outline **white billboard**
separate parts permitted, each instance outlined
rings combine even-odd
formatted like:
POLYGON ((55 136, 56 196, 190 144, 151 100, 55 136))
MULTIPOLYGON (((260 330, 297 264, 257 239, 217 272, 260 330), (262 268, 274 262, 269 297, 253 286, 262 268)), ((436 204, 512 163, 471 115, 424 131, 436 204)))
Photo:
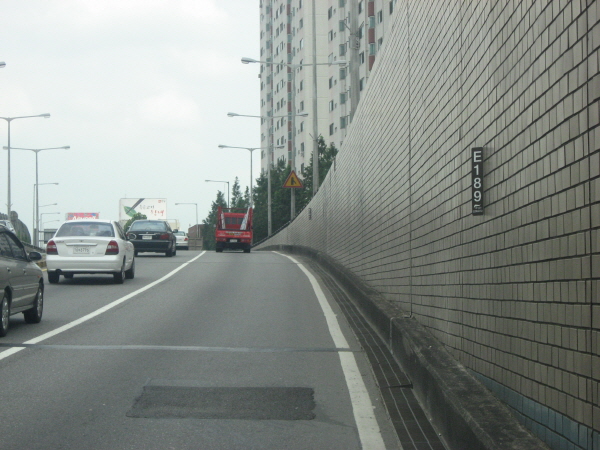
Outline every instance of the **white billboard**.
POLYGON ((119 200, 119 221, 127 221, 137 213, 141 213, 151 220, 167 220, 167 203, 166 199, 148 198, 127 198, 119 200))

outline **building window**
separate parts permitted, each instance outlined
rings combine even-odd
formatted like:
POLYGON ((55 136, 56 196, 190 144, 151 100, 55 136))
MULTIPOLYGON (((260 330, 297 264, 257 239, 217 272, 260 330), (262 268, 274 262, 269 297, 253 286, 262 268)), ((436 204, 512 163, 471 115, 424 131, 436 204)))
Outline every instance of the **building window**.
POLYGON ((363 3, 361 0, 358 4, 358 13, 361 14, 363 9, 363 3))
POLYGON ((391 0, 389 3, 389 13, 392 14, 394 9, 394 4, 393 0, 391 0))
POLYGON ((379 38, 378 41, 378 50, 381 49, 383 42, 383 38, 379 38))
POLYGON ((329 134, 330 136, 334 134, 334 123, 331 123, 329 127, 329 134))
POLYGON ((334 110, 335 106, 334 102, 332 99, 329 103, 329 110, 330 112, 334 110))
POLYGON ((331 19, 333 15, 333 7, 330 7, 328 10, 328 19, 331 19))
POLYGON ((375 28, 376 24, 376 21, 375 16, 369 16, 369 28, 375 28))
POLYGON ((331 42, 334 38, 334 31, 332 30, 330 30, 328 34, 328 40, 331 42))
POLYGON ((301 101, 300 104, 300 108, 299 110, 300 112, 304 110, 304 101, 301 101))
POLYGON ((302 49, 304 46, 304 39, 302 39, 304 38, 300 39, 299 45, 299 49, 302 49))
POLYGON ((344 7, 345 5, 345 0, 339 0, 339 7, 344 7))
POLYGON ((358 39, 362 39, 364 34, 363 29, 364 31, 364 26, 360 26, 359 30, 358 31, 358 39))
POLYGON ((298 29, 304 28, 303 27, 303 19, 301 19, 299 20, 298 29))
POLYGON ((371 56, 376 54, 376 44, 374 43, 370 43, 369 46, 369 53, 371 56))
POLYGON ((359 60, 361 65, 365 63, 365 56, 364 52, 360 52, 359 56, 359 60))
POLYGON ((346 116, 342 116, 340 119, 340 127, 341 129, 345 129, 347 125, 347 118, 346 116))
POLYGON ((347 99, 347 93, 345 92, 341 93, 340 94, 340 104, 345 104, 347 99))
POLYGON ((340 68, 339 73, 339 78, 342 80, 346 79, 347 68, 340 68))
POLYGON ((304 156, 305 150, 305 145, 303 141, 300 145, 300 152, 301 156, 304 156))
POLYGON ((383 21, 383 14, 382 10, 380 10, 377 15, 377 17, 378 23, 382 23, 383 21))
POLYGON ((360 79, 359 88, 361 92, 364 88, 365 83, 365 79, 364 77, 360 79))
POLYGON ((346 43, 339 45, 339 54, 340 56, 344 56, 346 53, 346 43))
POLYGON ((330 77, 329 80, 329 89, 331 89, 334 85, 334 81, 333 77, 330 77))

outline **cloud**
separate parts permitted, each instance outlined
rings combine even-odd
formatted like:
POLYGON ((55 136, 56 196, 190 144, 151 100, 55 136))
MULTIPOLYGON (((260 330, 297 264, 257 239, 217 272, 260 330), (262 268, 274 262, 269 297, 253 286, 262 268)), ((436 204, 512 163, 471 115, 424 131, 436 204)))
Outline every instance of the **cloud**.
POLYGON ((92 26, 123 21, 130 21, 132 25, 141 22, 166 20, 176 18, 209 24, 224 21, 228 14, 217 4, 217 0, 100 0, 64 0, 55 4, 64 17, 70 17, 78 22, 80 26, 92 26))
POLYGON ((153 96, 142 101, 139 107, 139 113, 142 119, 150 124, 180 128, 185 127, 198 126, 201 122, 201 115, 198 105, 191 99, 186 97, 175 91, 167 91, 153 96))

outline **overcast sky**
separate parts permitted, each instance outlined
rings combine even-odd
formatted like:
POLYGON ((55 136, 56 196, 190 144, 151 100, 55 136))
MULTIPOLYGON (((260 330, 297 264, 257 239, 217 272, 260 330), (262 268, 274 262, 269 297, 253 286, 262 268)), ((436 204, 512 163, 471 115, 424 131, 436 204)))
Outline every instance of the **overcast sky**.
MULTIPOLYGON (((206 183, 206 179, 229 181, 232 186, 236 175, 244 188, 250 181, 250 151, 217 148, 219 144, 246 147, 260 147, 260 129, 259 118, 227 118, 227 112, 259 115, 259 65, 242 65, 240 59, 244 56, 259 59, 259 0, 1 0, 0 5, 0 59, 7 64, 0 72, 0 117, 10 117, 50 113, 52 117, 14 120, 11 124, 11 147, 36 148, 71 146, 70 150, 51 150, 39 152, 40 205, 59 204, 41 208, 43 216, 47 228, 52 228, 70 212, 99 212, 102 219, 117 218, 120 198, 167 198, 169 218, 180 220, 183 229, 195 223, 195 208, 192 204, 175 206, 176 202, 198 203, 199 222, 206 217, 218 190, 227 194, 225 183, 206 183)), ((31 230, 33 217, 33 186, 35 182, 35 152, 13 150, 11 154, 12 208, 31 230)), ((6 212, 7 194, 7 151, 0 150, 0 212, 6 212)), ((7 122, 0 119, 0 143, 7 146, 7 122)), ((260 173, 260 156, 258 150, 254 154, 254 180, 260 173)))

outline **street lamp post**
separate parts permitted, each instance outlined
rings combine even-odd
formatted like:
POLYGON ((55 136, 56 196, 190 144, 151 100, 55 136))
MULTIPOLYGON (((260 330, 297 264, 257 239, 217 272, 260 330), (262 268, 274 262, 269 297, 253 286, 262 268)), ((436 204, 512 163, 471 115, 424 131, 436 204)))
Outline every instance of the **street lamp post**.
MULTIPOLYGON (((242 149, 248 150, 250 153, 250 207, 253 208, 253 163, 252 152, 255 150, 260 150, 269 149, 269 147, 252 147, 254 148, 222 145, 217 146, 223 149, 223 148, 242 149)), ((284 146, 278 146, 275 148, 284 148, 284 146)), ((260 116, 246 116, 249 117, 262 117, 260 116)), ((227 115, 232 114, 231 112, 227 115)), ((237 115, 240 116, 242 115, 237 115)))
MULTIPOLYGON (((285 66, 292 70, 292 151, 292 160, 291 162, 292 170, 295 171, 295 158, 296 150, 295 146, 296 140, 295 136, 296 132, 294 116, 296 113, 296 102, 295 104, 296 90, 295 83, 296 71, 300 68, 306 66, 329 65, 345 65, 346 61, 342 60, 325 63, 309 63, 297 64, 278 62, 256 60, 248 57, 243 57, 240 61, 244 64, 257 63, 270 65, 285 66)), ((318 137, 316 107, 316 86, 317 82, 315 74, 314 77, 313 114, 313 138, 315 143, 313 147, 313 196, 316 192, 315 184, 318 184, 318 137)), ((295 190, 291 188, 291 219, 293 220, 295 216, 295 190)), ((316 73, 316 67, 313 72, 316 73)))
POLYGON ((6 121, 8 125, 8 136, 7 149, 8 151, 7 168, 8 173, 7 178, 7 212, 9 220, 11 219, 11 158, 10 133, 10 125, 13 120, 19 119, 40 117, 47 118, 51 117, 49 113, 43 113, 45 114, 27 116, 9 117, 0 117, 2 119, 6 121))
POLYGON ((228 181, 210 180, 205 180, 205 182, 214 182, 225 183, 227 184, 228 192, 227 203, 227 207, 229 207, 229 201, 230 203, 229 196, 229 183, 228 181))
MULTIPOLYGON (((61 146, 63 147, 42 148, 38 149, 28 148, 18 148, 14 147, 11 149, 18 150, 22 150, 33 151, 35 154, 35 190, 34 194, 36 207, 35 210, 35 218, 37 219, 39 212, 39 198, 38 185, 39 187, 38 178, 38 156, 39 152, 47 150, 63 149, 65 150, 70 149, 70 146, 61 146)), ((39 230, 39 222, 34 224, 34 232, 38 232, 36 231, 39 230)), ((3 148, 10 151, 10 147, 5 147, 3 148)), ((38 239, 39 232, 36 236, 36 243, 38 239)))
MULTIPOLYGON (((270 172, 271 164, 270 159, 271 147, 260 148, 268 150, 267 161, 268 161, 267 166, 267 210, 268 236, 272 235, 272 217, 271 210, 272 206, 271 201, 271 179, 270 172)), ((238 114, 236 113, 230 112, 226 114, 229 117, 240 117, 267 118, 272 120, 275 118, 286 118, 290 119, 292 115, 269 116, 251 115, 238 114)), ((309 113, 302 113, 294 114, 297 116, 306 117, 309 113)), ((284 148, 284 146, 276 146, 272 148, 284 148)))

